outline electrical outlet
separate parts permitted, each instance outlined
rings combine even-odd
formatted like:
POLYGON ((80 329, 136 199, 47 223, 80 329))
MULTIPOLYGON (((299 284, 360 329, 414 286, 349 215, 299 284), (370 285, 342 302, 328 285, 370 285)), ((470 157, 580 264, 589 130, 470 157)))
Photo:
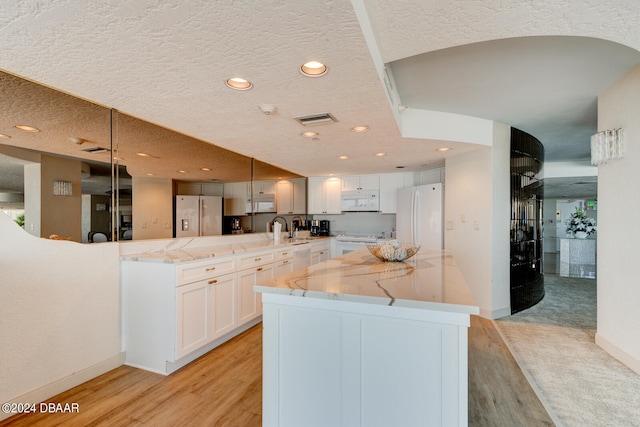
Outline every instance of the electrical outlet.
POLYGON ((454 225, 453 221, 446 221, 445 226, 447 230, 452 230, 454 229, 454 225))
POLYGON ((474 230, 478 230, 480 229, 479 222, 480 221, 476 220, 474 222, 474 230))

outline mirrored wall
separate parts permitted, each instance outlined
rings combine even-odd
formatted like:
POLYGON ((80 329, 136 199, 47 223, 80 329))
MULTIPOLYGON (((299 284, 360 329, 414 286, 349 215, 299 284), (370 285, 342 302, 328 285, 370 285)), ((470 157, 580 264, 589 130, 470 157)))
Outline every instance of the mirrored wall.
MULTIPOLYGON (((0 72, 0 85, 3 91, 0 103, 3 113, 0 117, 0 208, 24 223, 25 230, 36 236, 78 241, 167 238, 176 236, 175 207, 177 195, 210 195, 230 199, 222 214, 224 233, 264 231, 266 216, 261 212, 254 212, 254 196, 263 181, 270 185, 270 191, 275 191, 277 182, 305 179, 299 175, 142 120, 119 111, 84 100, 4 72, 0 72)), ((273 218, 278 212, 272 211, 268 217, 273 218)))

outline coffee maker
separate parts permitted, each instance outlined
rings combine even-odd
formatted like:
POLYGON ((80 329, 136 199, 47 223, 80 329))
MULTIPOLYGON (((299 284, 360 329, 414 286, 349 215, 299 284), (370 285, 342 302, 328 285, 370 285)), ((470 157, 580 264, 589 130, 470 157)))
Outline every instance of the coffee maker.
POLYGON ((330 234, 330 221, 328 220, 320 220, 319 223, 319 236, 329 236, 330 234))
POLYGON ((320 220, 311 220, 310 233, 311 236, 319 236, 320 230, 320 220))

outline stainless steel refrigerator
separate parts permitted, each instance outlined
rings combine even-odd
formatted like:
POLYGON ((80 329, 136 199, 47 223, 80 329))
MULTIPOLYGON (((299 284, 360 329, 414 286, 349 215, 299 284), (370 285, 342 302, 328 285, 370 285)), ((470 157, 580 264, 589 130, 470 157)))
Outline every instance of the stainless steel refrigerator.
POLYGON ((222 197, 214 196, 201 196, 179 195, 176 196, 175 211, 175 237, 190 237, 220 235, 222 234, 223 211, 223 201, 222 197))
POLYGON ((435 249, 439 250, 444 248, 443 233, 443 187, 441 183, 398 189, 397 195, 396 232, 396 239, 401 242, 420 244, 422 249, 435 249))

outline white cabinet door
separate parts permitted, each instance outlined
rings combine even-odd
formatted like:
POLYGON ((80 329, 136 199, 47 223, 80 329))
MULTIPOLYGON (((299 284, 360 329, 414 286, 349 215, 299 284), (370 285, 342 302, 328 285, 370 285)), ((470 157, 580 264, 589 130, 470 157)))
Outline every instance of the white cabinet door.
POLYGON ((284 259, 274 263, 274 277, 276 277, 287 274, 293 272, 293 263, 292 259, 284 259))
POLYGON ((360 175, 358 176, 346 176, 342 177, 342 190, 345 191, 368 190, 378 190, 380 187, 380 175, 360 175))
POLYGON ((310 177, 308 180, 308 214, 341 214, 341 198, 342 182, 340 178, 334 177, 310 177))
POLYGON ((208 290, 208 285, 207 281, 201 281, 186 285, 176 288, 176 360, 204 345, 208 342, 210 337, 208 311, 209 311, 207 294, 208 290))
POLYGON ((236 300, 236 274, 234 273, 208 280, 209 290, 209 317, 211 334, 210 339, 215 339, 235 329, 236 325, 236 311, 237 307, 236 300))
POLYGON ((324 214, 341 214, 341 178, 329 178, 324 181, 323 189, 324 195, 323 202, 324 200, 324 214))
POLYGON ((293 187, 293 214, 298 214, 302 215, 306 214, 307 209, 306 194, 306 179, 302 178, 291 180, 293 187))
POLYGON ((250 183, 246 182, 237 182, 233 183, 224 183, 224 214, 227 216, 247 215, 247 202, 250 198, 250 183))
POLYGON ((276 194, 276 181, 255 181, 253 184, 253 194, 276 194))
POLYGON ((276 194, 277 214, 293 214, 293 206, 294 202, 293 195, 293 182, 286 180, 277 181, 276 194))
POLYGON ((261 315, 262 311, 261 298, 261 294, 254 291, 254 286, 258 283, 269 280, 274 277, 274 269, 273 264, 262 265, 262 266, 239 271, 237 276, 238 290, 238 326, 248 322, 261 315))

